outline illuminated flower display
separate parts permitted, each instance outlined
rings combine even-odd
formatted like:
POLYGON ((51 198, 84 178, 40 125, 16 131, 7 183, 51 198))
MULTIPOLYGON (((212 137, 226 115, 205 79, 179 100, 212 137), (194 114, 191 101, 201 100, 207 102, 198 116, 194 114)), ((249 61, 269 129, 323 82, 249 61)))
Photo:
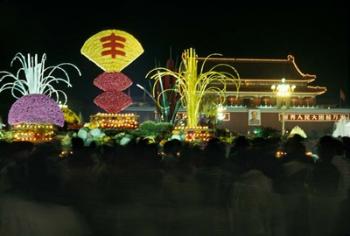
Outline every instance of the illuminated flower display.
POLYGON ((22 53, 17 53, 11 62, 11 67, 15 61, 19 61, 22 67, 18 69, 16 74, 6 71, 0 71, 0 75, 3 75, 0 78, 0 83, 5 79, 9 78, 13 80, 4 84, 0 87, 0 93, 5 90, 10 90, 12 95, 16 98, 30 94, 41 94, 49 96, 55 98, 56 102, 60 101, 61 95, 63 95, 63 102, 61 99, 61 103, 65 104, 67 101, 67 97, 65 93, 61 90, 54 88, 53 84, 61 82, 67 85, 67 87, 72 87, 68 73, 63 69, 63 66, 69 66, 77 70, 80 76, 81 74, 78 68, 74 65, 70 63, 62 63, 58 65, 45 67, 46 58, 46 54, 44 54, 39 62, 37 53, 33 58, 29 53, 26 58, 22 53), (62 75, 62 77, 54 76, 55 72, 60 72, 62 75))
POLYGON ((0 88, 0 93, 6 90, 10 90, 12 95, 18 100, 11 106, 8 117, 9 124, 13 126, 14 136, 14 141, 22 141, 41 142, 50 141, 54 135, 54 125, 64 127, 64 115, 59 106, 58 102, 65 104, 67 101, 67 95, 62 90, 54 88, 54 85, 61 82, 68 87, 72 87, 69 76, 63 67, 69 66, 76 70, 81 75, 79 70, 75 65, 68 63, 64 63, 54 66, 45 67, 46 57, 44 53, 40 61, 37 54, 32 57, 29 53, 26 58, 22 53, 17 53, 11 62, 11 67, 16 60, 22 65, 15 74, 7 71, 0 71, 0 82, 7 81, 0 88))
POLYGON ((99 114, 94 115, 90 117, 90 125, 97 128, 108 129, 116 129, 120 130, 129 129, 134 129, 138 128, 138 116, 132 113, 116 114, 97 113, 99 114))
POLYGON ((70 124, 77 124, 81 123, 81 118, 73 111, 66 105, 60 105, 60 108, 63 113, 65 122, 69 123, 70 124))
POLYGON ((153 88, 153 95, 159 106, 165 109, 162 105, 161 99, 164 99, 164 94, 171 92, 175 92, 179 94, 182 105, 186 110, 187 114, 187 128, 197 128, 199 116, 201 110, 203 98, 208 95, 212 94, 216 94, 218 98, 218 104, 213 104, 215 105, 222 104, 225 99, 226 86, 229 84, 235 84, 237 89, 237 96, 240 85, 240 78, 236 69, 228 64, 220 64, 213 67, 206 71, 204 70, 207 59, 215 54, 210 55, 205 59, 200 68, 198 68, 198 57, 194 49, 185 50, 182 56, 182 62, 177 73, 166 68, 156 68, 149 72, 146 76, 155 81, 153 88), (165 76, 171 76, 176 78, 174 88, 165 90, 157 95, 157 87, 159 83, 162 87, 162 78, 165 76), (233 73, 223 72, 220 71, 220 67, 223 68, 230 69, 233 73))
POLYGON ((54 129, 55 129, 53 125, 45 125, 39 124, 41 125, 35 124, 19 124, 13 126, 13 140, 16 141, 27 141, 37 143, 42 142, 46 142, 51 141, 54 137, 55 134, 54 129))
POLYGON ((105 71, 94 80, 94 85, 104 91, 104 92, 94 99, 95 104, 107 112, 112 113, 116 113, 121 111, 132 104, 132 98, 122 92, 124 90, 128 88, 132 85, 132 81, 127 76, 120 72, 123 69, 127 66, 143 53, 143 48, 136 38, 124 31, 112 29, 99 32, 92 36, 86 41, 81 49, 82 54, 98 66, 105 71))
POLYGON ((182 133, 184 133, 186 142, 206 142, 210 140, 210 138, 214 137, 213 131, 208 128, 209 127, 203 126, 197 126, 197 127, 192 129, 180 126, 176 126, 173 132, 173 135, 180 135, 182 133))
POLYGON ((63 113, 58 105, 54 100, 50 98, 45 95, 39 94, 32 94, 30 95, 24 96, 17 100, 11 107, 9 112, 8 119, 9 124, 13 125, 22 123, 33 124, 54 124, 58 126, 63 127, 64 123, 64 117, 63 113))
POLYGON ((116 113, 121 111, 132 104, 132 100, 131 97, 122 92, 124 90, 131 86, 132 82, 127 76, 120 72, 116 72, 112 73, 104 72, 97 77, 94 81, 94 85, 104 91, 104 92, 94 99, 95 104, 104 110, 110 113, 116 113))
MULTIPOLYGON (((179 94, 173 90, 176 80, 177 79, 173 77, 168 75, 164 75, 160 80, 153 83, 157 83, 155 91, 153 88, 153 95, 145 88, 139 84, 135 85, 142 90, 143 90, 144 94, 149 96, 155 104, 157 111, 157 119, 162 122, 169 122, 173 124, 177 122, 176 118, 177 113, 179 110, 181 105, 181 101, 179 99, 179 94)), ((171 56, 166 63, 166 69, 172 71, 176 71, 175 63, 171 56)), ((150 83, 150 87, 154 87, 151 85, 150 83)))
POLYGON ((92 36, 86 41, 81 49, 81 53, 86 57, 93 62, 98 66, 104 71, 109 72, 120 72, 131 63, 144 52, 142 46, 136 38, 132 35, 124 31, 113 29, 107 29, 109 30, 104 30, 97 33, 92 36))
POLYGON ((93 84, 97 87, 104 91, 122 91, 128 88, 132 85, 132 81, 124 74, 119 72, 111 73, 106 72, 101 74, 94 80, 93 84))
POLYGON ((108 92, 104 92, 96 97, 94 100, 95 104, 102 108, 104 110, 110 113, 117 113, 123 110, 127 107, 132 104, 132 100, 131 97, 119 91, 106 91, 108 92))

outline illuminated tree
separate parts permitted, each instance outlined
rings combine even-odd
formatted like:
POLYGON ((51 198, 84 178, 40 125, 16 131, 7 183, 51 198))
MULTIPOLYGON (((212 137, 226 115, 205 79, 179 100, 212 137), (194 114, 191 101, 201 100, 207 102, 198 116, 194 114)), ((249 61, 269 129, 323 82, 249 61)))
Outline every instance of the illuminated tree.
POLYGON ((11 62, 10 66, 13 66, 14 61, 18 60, 21 65, 16 74, 6 71, 0 71, 0 84, 4 79, 9 78, 13 79, 13 81, 3 84, 0 88, 0 93, 6 90, 11 90, 11 94, 16 98, 27 95, 32 94, 41 94, 46 95, 50 97, 54 97, 57 102, 60 100, 60 95, 63 95, 63 101, 61 101, 64 105, 67 101, 67 97, 65 93, 61 90, 54 88, 53 83, 57 83, 61 82, 67 85, 67 87, 72 87, 68 73, 63 69, 63 66, 68 66, 72 67, 77 70, 80 76, 82 76, 78 68, 74 65, 70 63, 62 63, 58 65, 54 66, 45 67, 46 54, 44 54, 39 62, 37 53, 33 58, 29 53, 26 58, 22 53, 17 53, 11 62), (63 76, 61 77, 54 76, 55 71, 61 72, 63 76))
POLYGON ((234 84, 237 89, 237 96, 240 85, 240 78, 238 72, 234 67, 227 64, 218 64, 212 67, 207 71, 204 72, 205 64, 210 57, 219 54, 212 54, 206 57, 201 66, 200 70, 198 72, 198 58, 194 49, 191 48, 184 51, 182 55, 182 60, 178 72, 175 72, 163 67, 153 69, 145 76, 154 80, 153 95, 158 105, 160 108, 162 103, 161 101, 164 97, 161 95, 174 91, 178 93, 181 101, 182 106, 187 110, 187 127, 192 128, 196 128, 198 124, 198 120, 204 97, 210 94, 216 94, 218 98, 215 105, 224 103, 227 84, 234 84), (161 81, 163 76, 171 76, 176 79, 174 88, 170 89, 167 89, 156 95, 156 90, 158 83, 162 87, 161 81), (231 70, 232 73, 220 71, 220 68, 224 69, 225 68, 231 70))

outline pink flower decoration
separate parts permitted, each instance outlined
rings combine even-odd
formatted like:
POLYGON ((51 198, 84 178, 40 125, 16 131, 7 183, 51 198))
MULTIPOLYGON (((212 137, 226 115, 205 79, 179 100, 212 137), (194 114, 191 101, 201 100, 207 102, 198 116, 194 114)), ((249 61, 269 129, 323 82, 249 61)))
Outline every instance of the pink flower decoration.
POLYGON ((45 95, 41 94, 31 94, 22 97, 17 100, 11 107, 8 116, 8 123, 12 125, 23 123, 38 124, 53 124, 62 127, 64 126, 64 117, 63 113, 57 103, 51 98, 45 95))

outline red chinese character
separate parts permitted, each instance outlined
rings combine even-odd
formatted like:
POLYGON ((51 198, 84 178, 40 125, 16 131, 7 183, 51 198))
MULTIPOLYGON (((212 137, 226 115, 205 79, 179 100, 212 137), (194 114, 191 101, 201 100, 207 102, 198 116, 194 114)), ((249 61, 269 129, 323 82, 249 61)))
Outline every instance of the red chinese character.
POLYGON ((119 49, 123 49, 125 46, 126 45, 122 44, 126 42, 126 38, 116 35, 113 33, 111 33, 111 35, 103 37, 99 40, 102 42, 102 47, 107 50, 102 51, 101 54, 102 56, 111 55, 113 59, 117 56, 115 55, 125 56, 125 52, 119 49))

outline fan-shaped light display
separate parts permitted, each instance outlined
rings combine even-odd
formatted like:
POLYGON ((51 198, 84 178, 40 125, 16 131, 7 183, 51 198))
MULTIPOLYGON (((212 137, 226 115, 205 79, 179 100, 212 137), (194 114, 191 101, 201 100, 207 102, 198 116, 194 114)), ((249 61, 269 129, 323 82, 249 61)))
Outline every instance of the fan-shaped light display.
POLYGON ((99 32, 91 37, 86 41, 81 49, 81 53, 86 57, 93 62, 103 70, 107 72, 119 72, 126 67, 133 61, 143 53, 143 49, 141 45, 135 37, 128 33, 124 31, 111 29, 99 32))
POLYGON ((124 31, 113 29, 108 29, 100 32, 92 36, 86 41, 81 49, 81 53, 86 57, 93 62, 103 70, 105 71, 94 80, 94 85, 105 92, 101 94, 94 99, 95 104, 107 112, 117 113, 123 110, 127 107, 132 104, 132 98, 121 92, 132 85, 132 81, 127 76, 119 72, 127 66, 143 53, 143 48, 136 38, 130 34, 124 31))

